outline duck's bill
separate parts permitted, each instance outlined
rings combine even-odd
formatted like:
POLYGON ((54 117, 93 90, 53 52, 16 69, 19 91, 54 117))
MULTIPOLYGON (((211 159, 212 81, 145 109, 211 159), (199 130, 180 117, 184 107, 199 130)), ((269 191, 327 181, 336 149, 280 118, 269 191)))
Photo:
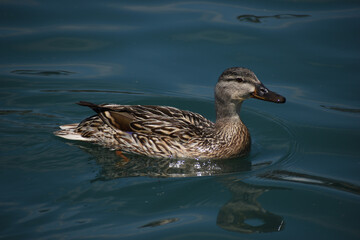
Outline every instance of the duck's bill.
POLYGON ((259 85, 254 89, 256 90, 252 93, 252 97, 258 99, 271 102, 278 103, 284 103, 286 102, 286 98, 268 89, 263 85, 259 85))

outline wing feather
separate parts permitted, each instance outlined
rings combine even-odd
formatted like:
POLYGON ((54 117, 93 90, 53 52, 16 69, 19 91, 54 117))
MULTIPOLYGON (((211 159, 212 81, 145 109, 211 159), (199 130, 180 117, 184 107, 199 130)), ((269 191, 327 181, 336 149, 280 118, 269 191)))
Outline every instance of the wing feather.
POLYGON ((202 135, 206 129, 214 127, 214 123, 199 114, 188 111, 181 110, 173 107, 159 106, 127 105, 104 104, 98 105, 86 102, 79 102, 78 105, 87 106, 93 109, 107 125, 116 131, 135 132, 147 135, 163 136, 173 138, 178 138, 187 141, 193 137, 202 135))

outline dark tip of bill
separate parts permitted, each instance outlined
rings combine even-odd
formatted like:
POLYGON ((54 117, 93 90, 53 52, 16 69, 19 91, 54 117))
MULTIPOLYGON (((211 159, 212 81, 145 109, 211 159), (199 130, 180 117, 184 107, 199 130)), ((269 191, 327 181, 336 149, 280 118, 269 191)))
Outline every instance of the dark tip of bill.
POLYGON ((277 103, 285 103, 286 102, 286 98, 284 97, 280 97, 277 99, 277 103))

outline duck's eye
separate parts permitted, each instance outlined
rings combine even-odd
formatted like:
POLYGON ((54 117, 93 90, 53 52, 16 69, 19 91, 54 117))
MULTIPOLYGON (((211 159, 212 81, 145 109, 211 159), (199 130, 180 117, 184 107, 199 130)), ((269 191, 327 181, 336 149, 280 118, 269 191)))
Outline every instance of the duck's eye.
POLYGON ((265 94, 269 92, 268 91, 266 88, 262 87, 259 88, 261 89, 259 89, 261 94, 265 94))
POLYGON ((235 81, 239 82, 243 82, 244 80, 244 79, 239 77, 235 79, 237 80, 235 81))

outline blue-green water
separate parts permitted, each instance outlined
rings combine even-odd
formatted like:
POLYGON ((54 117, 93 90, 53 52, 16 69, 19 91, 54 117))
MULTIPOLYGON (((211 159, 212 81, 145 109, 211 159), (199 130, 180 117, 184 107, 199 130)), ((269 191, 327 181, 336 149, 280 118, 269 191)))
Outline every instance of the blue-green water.
POLYGON ((0 196, 0 239, 360 239, 360 234, 360 127, 360 4, 356 1, 324 0, 320 1, 150 1, 18 1, 0 1, 0 117, 1 121, 0 196), (57 138, 53 134, 59 125, 76 122, 92 114, 91 110, 74 104, 80 100, 102 103, 169 105, 200 113, 215 121, 213 89, 218 77, 224 69, 233 66, 244 66, 252 69, 266 86, 288 98, 286 104, 280 105, 251 99, 244 103, 241 116, 252 134, 252 151, 246 158, 215 162, 156 160, 132 156, 129 163, 125 163, 111 151, 89 144, 80 144, 57 138))

